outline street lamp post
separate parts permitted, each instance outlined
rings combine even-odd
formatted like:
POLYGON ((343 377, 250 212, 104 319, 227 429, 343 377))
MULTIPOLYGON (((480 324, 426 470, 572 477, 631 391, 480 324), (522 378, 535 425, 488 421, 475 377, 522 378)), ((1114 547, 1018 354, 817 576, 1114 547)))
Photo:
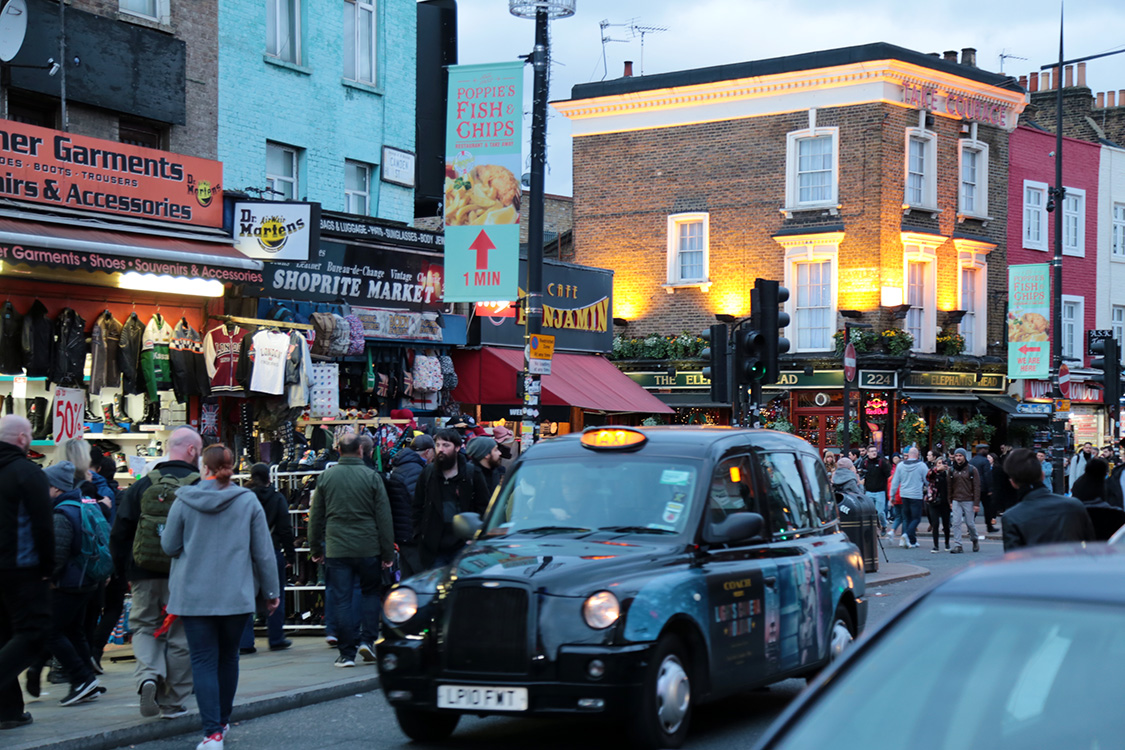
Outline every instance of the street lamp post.
POLYGON ((541 333, 543 316, 543 233, 547 103, 549 92, 549 41, 548 26, 551 19, 565 18, 574 14, 576 0, 508 0, 511 15, 535 20, 535 42, 533 50, 527 57, 533 68, 533 95, 531 149, 531 168, 528 222, 528 254, 526 292, 525 366, 524 371, 525 393, 523 427, 521 431, 521 443, 525 449, 528 443, 527 432, 534 434, 534 426, 538 421, 540 375, 531 373, 530 344, 532 337, 541 333), (528 422, 532 423, 531 430, 525 429, 528 422))

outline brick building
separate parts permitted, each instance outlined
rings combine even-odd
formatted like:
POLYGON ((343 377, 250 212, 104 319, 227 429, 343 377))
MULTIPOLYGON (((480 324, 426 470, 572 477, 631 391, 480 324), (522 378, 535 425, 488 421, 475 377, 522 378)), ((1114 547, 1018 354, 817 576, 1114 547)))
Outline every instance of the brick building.
MULTIPOLYGON (((887 44, 874 44, 747 63, 577 85, 570 99, 553 105, 571 121, 574 135, 575 261, 615 270, 614 309, 630 337, 700 331, 721 315, 746 316, 755 277, 778 279, 792 292, 786 308, 793 322, 785 333, 793 344, 771 404, 771 418, 792 421, 797 432, 822 447, 835 447, 843 403, 841 361, 835 351, 844 316, 872 327, 860 356, 862 431, 880 433, 890 449, 901 418, 914 428, 922 416, 932 428, 943 415, 962 420, 1003 400, 1002 354, 1007 233, 1008 139, 1025 105, 1025 92, 1011 79, 976 68, 974 50, 927 55, 887 44), (942 332, 962 334, 966 351, 957 354, 942 332), (901 351, 902 331, 914 337, 901 351)), ((711 406, 698 387, 700 362, 623 362, 669 403, 683 408, 711 406)), ((921 442, 937 442, 941 433, 926 433, 921 442)), ((724 412, 715 409, 707 418, 724 420, 724 412)))

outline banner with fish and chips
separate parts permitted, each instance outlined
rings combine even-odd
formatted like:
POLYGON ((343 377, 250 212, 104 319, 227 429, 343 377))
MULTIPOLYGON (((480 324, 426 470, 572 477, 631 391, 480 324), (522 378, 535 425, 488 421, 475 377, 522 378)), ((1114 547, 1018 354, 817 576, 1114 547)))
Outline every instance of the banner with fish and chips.
POLYGON ((1012 379, 1045 379, 1049 377, 1050 363, 1050 327, 1051 305, 1049 264, 1035 264, 1013 265, 1009 267, 1009 310, 1006 321, 1008 336, 1008 377, 1012 379))
POLYGON ((521 174, 523 62, 449 66, 444 207, 445 255, 444 302, 470 302, 516 299, 519 281, 519 226, 521 211, 521 174))

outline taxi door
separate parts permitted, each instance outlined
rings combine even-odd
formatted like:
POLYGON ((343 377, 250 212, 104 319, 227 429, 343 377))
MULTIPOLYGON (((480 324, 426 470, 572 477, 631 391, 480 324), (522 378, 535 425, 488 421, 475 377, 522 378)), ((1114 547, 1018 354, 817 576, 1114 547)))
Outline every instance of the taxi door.
POLYGON ((782 451, 761 451, 757 454, 766 526, 771 539, 764 549, 777 567, 777 584, 775 594, 777 605, 777 659, 773 664, 777 672, 788 673, 816 663, 819 659, 822 629, 820 625, 817 561, 811 550, 816 540, 805 489, 796 454, 782 451))
MULTIPOLYGON (((770 626, 766 616, 769 597, 776 599, 777 571, 763 541, 744 540, 733 544, 711 544, 703 567, 708 593, 708 625, 711 644, 711 672, 714 689, 720 694, 766 683, 770 674, 767 632, 770 626)), ((736 512, 761 512, 754 492, 749 455, 743 453, 725 456, 717 465, 712 475, 703 525, 703 540, 707 541, 709 527, 736 512)))

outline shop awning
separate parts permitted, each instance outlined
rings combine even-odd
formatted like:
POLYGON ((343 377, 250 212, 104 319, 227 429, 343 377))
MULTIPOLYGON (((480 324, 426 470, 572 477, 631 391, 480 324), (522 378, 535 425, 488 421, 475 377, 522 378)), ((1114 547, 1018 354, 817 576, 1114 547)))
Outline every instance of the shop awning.
POLYGON ((731 404, 713 402, 709 393, 684 393, 674 391, 670 393, 653 393, 653 395, 666 405, 671 407, 688 408, 721 409, 729 409, 731 404))
MULTIPOLYGON (((601 355, 556 353, 552 361, 552 374, 542 378, 541 403, 545 405, 564 405, 611 413, 673 413, 673 410, 635 383, 601 355)), ((519 404, 523 400, 517 396, 517 379, 523 368, 523 351, 516 349, 487 347, 477 350, 455 350, 453 356, 459 383, 452 395, 455 401, 472 404, 519 404)))
POLYGON ((980 401, 1001 411, 1013 418, 1019 418, 1040 419, 1049 418, 1050 413, 1021 413, 1018 408, 1020 403, 1010 396, 1004 395, 988 395, 980 394, 978 397, 980 401))
MULTIPOLYGON (((71 220, 61 223, 44 218, 38 222, 0 216, 0 244, 20 247, 18 256, 13 248, 5 259, 5 263, 61 267, 78 270, 101 271, 137 270, 142 272, 186 276, 190 273, 176 273, 186 266, 190 272, 191 265, 258 272, 259 283, 264 265, 262 261, 247 258, 235 249, 230 238, 218 235, 191 237, 189 228, 178 235, 125 231, 118 225, 111 229, 71 220), (103 256, 122 258, 130 263, 130 268, 123 268, 118 264, 105 264, 99 260, 103 256), (138 259, 143 263, 138 267, 133 267, 138 259)), ((211 273, 212 278, 231 281, 250 280, 238 278, 226 278, 211 273)))

